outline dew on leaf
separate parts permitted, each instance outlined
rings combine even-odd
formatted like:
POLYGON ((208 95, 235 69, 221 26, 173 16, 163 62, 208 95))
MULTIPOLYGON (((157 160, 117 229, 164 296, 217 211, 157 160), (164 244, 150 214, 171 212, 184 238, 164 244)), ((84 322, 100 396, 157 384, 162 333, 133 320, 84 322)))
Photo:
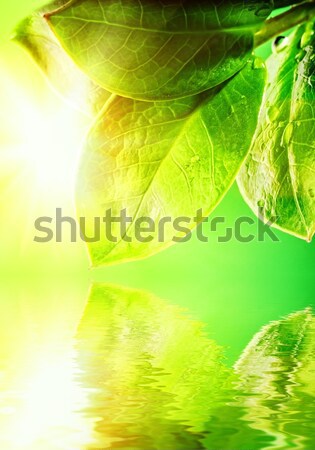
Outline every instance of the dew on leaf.
POLYGON ((311 41, 312 37, 314 34, 314 30, 312 29, 307 29, 302 36, 300 43, 300 47, 303 48, 304 48, 309 45, 310 41, 311 41))
POLYGON ((291 140, 293 134, 294 126, 292 122, 289 122, 285 128, 282 136, 280 145, 283 147, 289 144, 291 140))
POLYGON ((287 46, 289 41, 287 37, 285 36, 277 36, 272 45, 272 49, 273 53, 278 53, 282 51, 287 46))
POLYGON ((269 117, 270 122, 274 122, 277 118, 280 112, 277 106, 273 105, 269 107, 267 111, 268 119, 269 117))
POLYGON ((264 61, 260 58, 256 57, 253 61, 252 68, 255 70, 259 69, 263 69, 265 66, 264 61))
POLYGON ((200 159, 201 158, 197 155, 193 156, 191 159, 191 163, 195 163, 199 161, 200 159))

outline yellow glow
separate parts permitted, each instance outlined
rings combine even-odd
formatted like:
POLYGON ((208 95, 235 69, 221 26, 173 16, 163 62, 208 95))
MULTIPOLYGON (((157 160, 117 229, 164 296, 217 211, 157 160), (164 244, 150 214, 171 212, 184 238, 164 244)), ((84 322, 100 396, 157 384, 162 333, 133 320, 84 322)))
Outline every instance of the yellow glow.
POLYGON ((20 132, 24 143, 20 155, 22 160, 34 176, 34 179, 38 187, 47 186, 58 191, 69 191, 73 186, 75 179, 75 174, 78 151, 81 145, 80 134, 78 138, 78 127, 71 112, 62 109, 51 112, 49 112, 29 107, 26 109, 20 132))
POLYGON ((62 357, 56 357, 54 361, 49 360, 49 354, 36 361, 32 373, 27 376, 27 365, 26 372, 21 392, 18 390, 11 392, 12 398, 16 397, 15 406, 9 405, 1 409, 0 414, 2 433, 1 440, 6 446, 6 450, 29 450, 56 449, 65 450, 77 450, 93 442, 93 424, 76 412, 84 408, 88 403, 87 394, 84 390, 75 380, 76 369, 74 359, 70 354, 62 357))
POLYGON ((13 80, 12 73, 4 71, 0 72, 1 94, 0 127, 0 143, 1 149, 0 158, 19 169, 28 186, 30 184, 38 191, 42 191, 47 202, 47 193, 50 197, 56 194, 72 192, 75 180, 77 163, 84 137, 91 121, 70 107, 54 93, 50 89, 48 85, 43 81, 42 75, 36 72, 32 73, 33 67, 27 79, 27 84, 23 86, 23 77, 13 80), (33 85, 29 85, 30 77, 34 79, 33 85))
POLYGON ((1 358, 0 375, 0 450, 78 450, 83 449, 94 442, 94 421, 86 417, 83 411, 90 406, 90 391, 83 386, 79 378, 79 356, 72 337, 76 331, 78 323, 85 307, 87 286, 83 282, 81 286, 77 282, 57 280, 53 277, 46 280, 26 280, 23 284, 23 294, 19 296, 21 282, 17 285, 15 280, 3 287, 0 283, 0 297, 7 301, 0 303, 0 354, 1 358))
POLYGON ((34 242, 36 232, 34 224, 36 219, 43 216, 55 217, 56 208, 62 208, 63 214, 72 217, 76 217, 74 194, 77 166, 86 134, 91 125, 91 118, 85 116, 71 107, 50 88, 42 74, 30 58, 17 46, 12 44, 4 58, 4 53, 0 50, 0 215, 6 218, 0 224, 1 235, 6 237, 2 241, 0 264, 1 268, 8 268, 8 262, 16 272, 18 264, 21 270, 48 270, 47 266, 54 261, 62 273, 62 265, 65 270, 81 264, 86 266, 86 249, 81 241, 76 245, 66 242, 58 246, 53 241, 44 246, 34 242))

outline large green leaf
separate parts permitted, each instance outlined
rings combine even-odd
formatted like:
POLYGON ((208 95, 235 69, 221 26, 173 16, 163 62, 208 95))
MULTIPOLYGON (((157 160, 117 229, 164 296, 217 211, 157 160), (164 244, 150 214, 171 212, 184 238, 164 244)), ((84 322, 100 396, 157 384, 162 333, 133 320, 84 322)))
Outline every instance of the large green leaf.
POLYGON ((311 240, 315 231, 315 92, 314 88, 315 76, 315 55, 314 48, 315 42, 314 27, 312 23, 300 27, 290 38, 287 46, 280 44, 279 52, 271 57, 266 64, 269 70, 269 82, 262 107, 259 123, 250 153, 242 169, 238 178, 239 187, 245 199, 255 212, 260 211, 265 218, 272 220, 277 227, 306 240, 311 240))
POLYGON ((192 222, 197 210, 202 208, 204 216, 208 216, 231 186, 242 163, 247 154, 256 125, 265 81, 265 70, 260 60, 251 59, 243 70, 225 84, 199 95, 174 101, 153 103, 133 100, 114 96, 98 122, 89 134, 81 162, 77 187, 77 202, 79 215, 86 218, 86 229, 89 237, 94 237, 94 217, 104 217, 105 210, 111 209, 112 216, 119 216, 123 209, 133 221, 122 234, 120 224, 113 224, 112 231, 119 241, 113 242, 102 235, 102 240, 88 244, 93 266, 149 256, 173 243, 173 237, 184 237, 187 233, 176 233, 171 222, 165 225, 165 233, 158 233, 158 224, 162 218, 169 217, 172 222, 183 215, 190 220, 189 229, 197 225, 192 222), (154 220, 156 231, 148 244, 137 240, 137 219, 148 217, 154 220), (126 236, 132 239, 131 243, 125 240, 126 236))
POLYGON ((252 51, 254 34, 272 10, 273 1, 224 1, 197 0, 193 2, 182 0, 153 1, 145 0, 72 0, 66 5, 45 16, 61 44, 73 59, 90 77, 107 90, 125 97, 147 100, 167 100, 197 94, 225 81, 242 68, 252 51))
MULTIPOLYGON (((93 116, 101 109, 111 94, 96 84, 78 68, 69 56, 62 48, 43 16, 43 8, 30 16, 20 23, 16 29, 14 39, 19 43, 30 53, 46 76, 53 87, 68 101, 74 106, 78 108, 86 114, 93 116)), ((56 9, 57 6, 67 3, 67 0, 61 0, 52 3, 44 8, 45 11, 56 9)))
POLYGON ((315 395, 314 375, 315 367, 315 319, 309 309, 289 315, 281 320, 265 326, 253 339, 246 348, 235 366, 236 371, 240 377, 239 388, 244 394, 243 401, 248 410, 244 419, 252 423, 252 427, 270 434, 278 444, 277 448, 282 449, 295 448, 303 450, 311 450, 314 445, 315 395))

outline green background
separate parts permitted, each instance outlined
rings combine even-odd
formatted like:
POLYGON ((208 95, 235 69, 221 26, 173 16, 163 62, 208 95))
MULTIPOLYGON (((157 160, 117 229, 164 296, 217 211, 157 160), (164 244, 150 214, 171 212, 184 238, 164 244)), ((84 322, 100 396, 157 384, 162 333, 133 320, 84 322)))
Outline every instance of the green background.
MULTIPOLYGON (((195 238, 188 243, 176 245, 164 252, 146 260, 95 270, 90 269, 85 247, 81 242, 74 244, 69 243, 42 245, 32 243, 34 216, 53 214, 54 209, 64 204, 71 205, 71 198, 56 195, 54 202, 45 202, 45 190, 36 193, 41 195, 41 204, 34 209, 33 194, 27 183, 16 182, 15 168, 7 165, 14 132, 8 133, 7 120, 14 125, 15 109, 19 107, 19 101, 11 102, 6 83, 8 79, 31 97, 36 97, 39 106, 43 101, 61 109, 62 102, 49 88, 28 56, 14 44, 7 42, 11 31, 17 21, 43 2, 26 0, 6 2, 2 0, 0 20, 1 45, 0 54, 1 85, 0 90, 0 124, 1 164, 0 174, 1 254, 0 271, 1 275, 1 318, 6 325, 22 315, 49 329, 53 327, 53 322, 57 320, 70 330, 74 329, 85 303, 90 283, 95 280, 148 290, 171 303, 186 307, 192 316, 204 322, 209 333, 218 343, 227 347, 227 356, 230 363, 234 361, 253 335, 265 324, 291 312, 314 305, 314 274, 315 268, 314 245, 277 231, 280 242, 272 242, 267 238, 266 242, 239 243, 235 239, 225 244, 217 242, 217 233, 211 234, 209 243, 198 242, 195 238)), ((248 216, 256 219, 239 194, 237 186, 233 187, 214 214, 224 216, 228 227, 240 216, 248 216)), ((266 56, 270 49, 269 45, 259 52, 266 56)), ((84 137, 85 129, 83 125, 79 131, 84 137)), ((73 207, 69 205, 69 212, 73 214, 73 207)), ((249 230, 255 233, 256 225, 249 230)), ((17 129, 22 125, 16 122, 17 129)), ((56 133, 63 133, 61 128, 56 133)))

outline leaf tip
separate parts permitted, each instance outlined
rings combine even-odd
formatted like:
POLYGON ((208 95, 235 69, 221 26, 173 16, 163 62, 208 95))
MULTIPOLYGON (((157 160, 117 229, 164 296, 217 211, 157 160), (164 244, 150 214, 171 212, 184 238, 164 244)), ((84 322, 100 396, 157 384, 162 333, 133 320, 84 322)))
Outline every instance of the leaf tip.
POLYGON ((17 24, 17 25, 13 30, 10 37, 10 40, 19 43, 23 43, 26 36, 27 36, 27 32, 30 24, 31 24, 31 17, 27 17, 17 24))
POLYGON ((313 231, 307 235, 306 240, 307 243, 312 243, 312 242, 314 235, 314 231, 313 231))

